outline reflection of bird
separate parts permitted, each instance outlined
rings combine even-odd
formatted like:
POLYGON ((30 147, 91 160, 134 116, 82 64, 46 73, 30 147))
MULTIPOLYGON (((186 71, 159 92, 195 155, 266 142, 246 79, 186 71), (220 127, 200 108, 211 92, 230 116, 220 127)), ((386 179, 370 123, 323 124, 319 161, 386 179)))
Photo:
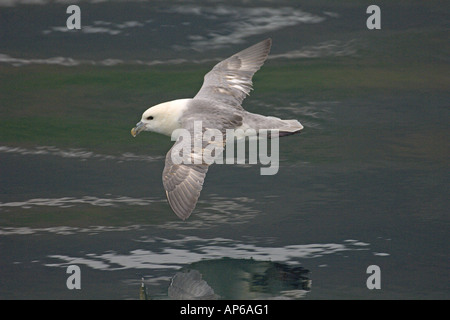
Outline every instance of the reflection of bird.
POLYGON ((311 289, 311 280, 307 277, 309 270, 296 265, 288 265, 283 263, 267 261, 258 261, 251 259, 241 259, 221 258, 223 259, 208 260, 192 263, 185 272, 178 272, 173 278, 169 287, 169 297, 173 299, 283 299, 297 299, 305 297, 311 289))
POLYGON ((171 283, 168 290, 168 294, 170 298, 180 300, 216 300, 218 297, 214 292, 212 288, 203 280, 201 274, 196 270, 189 270, 186 272, 180 272, 175 275, 172 279, 171 283))
MULTIPOLYGON (((134 137, 141 131, 151 131, 171 136, 174 130, 183 128, 189 131, 192 137, 194 133, 194 121, 202 121, 202 132, 207 129, 218 129, 224 135, 227 129, 253 129, 257 132, 262 129, 279 129, 279 136, 291 135, 298 132, 304 128, 297 120, 283 120, 275 117, 259 115, 245 111, 241 104, 252 88, 252 78, 255 72, 262 66, 268 55, 271 45, 271 39, 267 39, 248 48, 226 59, 214 66, 212 70, 206 74, 201 89, 193 99, 185 99, 175 100, 159 104, 148 109, 143 114, 141 120, 131 132, 134 137)), ((183 220, 189 217, 195 207, 200 194, 209 164, 204 161, 178 164, 174 163, 173 156, 180 151, 176 146, 181 143, 182 139, 178 139, 174 145, 167 154, 163 174, 163 183, 169 203, 174 212, 183 220)), ((189 159, 195 159, 197 153, 192 142, 189 159)), ((202 150, 208 145, 208 141, 201 141, 202 150)))

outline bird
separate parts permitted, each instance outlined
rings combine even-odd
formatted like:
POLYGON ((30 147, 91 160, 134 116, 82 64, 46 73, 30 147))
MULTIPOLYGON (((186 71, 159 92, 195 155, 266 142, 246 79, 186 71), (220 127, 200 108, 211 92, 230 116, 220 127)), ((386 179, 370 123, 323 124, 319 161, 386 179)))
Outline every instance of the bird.
MULTIPOLYGON (((176 131, 182 129, 194 134, 195 121, 202 121, 202 132, 209 128, 219 130, 223 133, 230 129, 253 129, 258 132, 262 129, 277 129, 280 137, 298 133, 304 128, 298 120, 285 120, 272 116, 266 116, 246 111, 242 106, 243 101, 253 88, 252 77, 261 67, 268 57, 272 44, 272 39, 268 38, 245 49, 216 64, 204 77, 203 83, 197 94, 192 98, 174 100, 154 105, 143 112, 141 119, 131 131, 132 136, 136 137, 141 131, 148 131, 170 136, 176 131)), ((162 175, 162 180, 168 202, 173 212, 182 220, 186 220, 194 210, 200 195, 208 169, 211 164, 204 161, 185 163, 174 162, 174 156, 178 151, 182 139, 178 138, 165 157, 165 165, 162 175)), ((192 142, 190 150, 190 155, 193 159, 197 153, 192 142)), ((202 149, 214 141, 202 141, 202 149)))

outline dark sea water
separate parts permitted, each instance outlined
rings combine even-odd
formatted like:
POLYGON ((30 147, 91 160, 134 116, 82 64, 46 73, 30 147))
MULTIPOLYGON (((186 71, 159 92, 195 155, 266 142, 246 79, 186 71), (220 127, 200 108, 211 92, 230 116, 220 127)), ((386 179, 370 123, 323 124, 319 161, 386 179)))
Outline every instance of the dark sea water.
POLYGON ((81 30, 66 29, 68 1, 0 1, 0 299, 138 299, 142 282, 150 299, 173 299, 181 296, 174 286, 183 284, 188 292, 200 287, 220 299, 449 299, 449 155, 450 86, 449 3, 444 1, 378 1, 381 12, 381 30, 369 30, 366 26, 368 1, 72 1, 81 8, 81 30), (217 61, 270 36, 274 42, 269 60, 254 77, 254 90, 243 104, 248 111, 290 119, 297 119, 306 127, 301 134, 280 139, 280 169, 275 176, 260 176, 260 165, 211 165, 197 208, 186 222, 178 219, 168 206, 161 180, 165 154, 173 144, 168 137, 145 132, 134 139, 129 133, 147 107, 169 100, 195 96, 205 75, 217 61), (67 288, 68 266, 80 267, 81 290, 67 288), (370 289, 367 285, 369 266, 379 266, 381 289, 370 289), (192 275, 201 275, 204 282, 193 281, 192 275))

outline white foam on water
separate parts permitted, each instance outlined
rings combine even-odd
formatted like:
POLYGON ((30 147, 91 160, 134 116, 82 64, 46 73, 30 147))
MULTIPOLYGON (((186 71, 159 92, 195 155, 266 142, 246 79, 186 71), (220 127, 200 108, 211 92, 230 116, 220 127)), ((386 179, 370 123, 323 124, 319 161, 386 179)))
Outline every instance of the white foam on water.
POLYGON ((0 153, 13 153, 23 155, 45 155, 56 156, 66 158, 71 158, 83 160, 94 159, 100 160, 123 161, 141 161, 150 162, 159 161, 165 157, 159 156, 138 155, 131 153, 124 153, 120 155, 115 155, 99 154, 94 152, 79 148, 63 149, 53 146, 37 146, 33 148, 29 148, 6 146, 0 146, 0 153))
POLYGON ((251 258, 256 261, 262 261, 283 262, 287 264, 297 264, 296 259, 310 259, 345 252, 364 250, 370 250, 351 243, 331 243, 297 244, 278 247, 263 246, 224 238, 202 238, 193 236, 175 240, 156 238, 151 240, 158 242, 158 251, 147 249, 134 249, 127 253, 110 251, 103 253, 89 253, 82 257, 74 257, 56 254, 47 256, 60 262, 49 263, 45 266, 56 267, 62 267, 72 264, 83 264, 95 269, 109 271, 131 269, 181 269, 184 265, 206 260, 220 259, 224 257, 232 259, 247 259, 251 258))

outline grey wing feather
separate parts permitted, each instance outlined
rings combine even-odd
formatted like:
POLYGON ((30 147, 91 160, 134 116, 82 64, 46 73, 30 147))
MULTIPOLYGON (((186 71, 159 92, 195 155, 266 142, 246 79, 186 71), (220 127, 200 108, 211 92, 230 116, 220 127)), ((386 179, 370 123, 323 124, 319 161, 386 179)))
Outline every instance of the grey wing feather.
MULTIPOLYGON (((194 113, 184 119, 183 126, 189 132, 191 138, 189 152, 186 158, 184 154, 180 155, 180 151, 185 151, 181 144, 184 138, 181 135, 166 155, 165 167, 163 171, 163 183, 169 204, 178 217, 184 220, 188 218, 194 209, 198 200, 209 165, 213 162, 214 158, 221 156, 226 140, 224 136, 227 128, 232 128, 242 125, 242 117, 233 111, 222 110, 222 112, 204 114, 201 128, 198 133, 193 122, 196 118, 196 114, 194 113), (222 139, 217 141, 211 138, 211 140, 203 139, 203 134, 210 127, 217 128, 222 135, 222 139), (171 157, 177 153, 180 157, 187 160, 180 164, 175 164, 171 157), (201 149, 196 149, 194 141, 199 141, 195 139, 201 139, 201 149), (204 153, 206 148, 210 151, 214 150, 212 154, 204 153)), ((197 104, 200 109, 205 108, 202 101, 198 101, 197 104)))
POLYGON ((242 110, 241 104, 244 99, 252 89, 252 78, 255 72, 259 70, 266 60, 270 50, 272 41, 269 38, 242 51, 215 65, 213 69, 205 75, 203 85, 197 94, 193 99, 209 99, 216 100, 242 110))
POLYGON ((163 171, 163 183, 168 201, 172 209, 178 217, 184 220, 188 218, 194 209, 198 200, 208 168, 208 164, 177 164, 173 163, 171 155, 172 155, 173 146, 167 154, 166 157, 165 167, 163 171))

